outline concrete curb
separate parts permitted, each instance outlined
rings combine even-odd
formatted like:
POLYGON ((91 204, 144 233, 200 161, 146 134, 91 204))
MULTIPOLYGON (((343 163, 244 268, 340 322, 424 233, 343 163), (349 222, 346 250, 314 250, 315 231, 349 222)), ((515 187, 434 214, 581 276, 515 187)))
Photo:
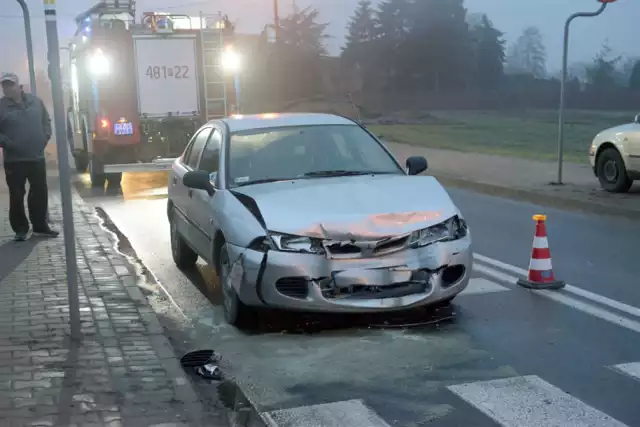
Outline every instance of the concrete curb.
POLYGON ((640 210, 632 209, 614 205, 607 205, 600 203, 547 194, 534 190, 513 188, 494 184, 473 181, 468 179, 453 177, 449 175, 440 173, 432 173, 443 185, 458 188, 471 190, 491 195, 524 201, 556 208, 568 209, 592 213, 616 216, 620 216, 633 219, 640 219, 640 210))

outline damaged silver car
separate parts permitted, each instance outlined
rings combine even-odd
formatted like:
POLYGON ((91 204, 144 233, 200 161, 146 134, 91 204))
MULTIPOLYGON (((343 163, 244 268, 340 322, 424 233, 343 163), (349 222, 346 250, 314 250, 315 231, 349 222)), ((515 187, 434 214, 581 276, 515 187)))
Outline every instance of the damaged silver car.
POLYGON ((342 117, 326 114, 266 114, 253 116, 236 116, 209 122, 196 133, 183 154, 173 165, 169 178, 168 216, 170 221, 172 254, 178 268, 190 268, 200 256, 218 272, 228 322, 235 325, 243 322, 256 306, 306 311, 339 312, 367 312, 399 310, 450 301, 467 286, 472 268, 471 237, 467 224, 447 193, 434 177, 417 176, 428 168, 425 157, 410 157, 404 169, 380 141, 357 123, 342 117))

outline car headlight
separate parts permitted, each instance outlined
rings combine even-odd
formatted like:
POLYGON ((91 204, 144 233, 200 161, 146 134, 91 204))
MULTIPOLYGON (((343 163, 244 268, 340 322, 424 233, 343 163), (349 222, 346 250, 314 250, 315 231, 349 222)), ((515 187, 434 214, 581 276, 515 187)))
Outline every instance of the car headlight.
POLYGON ((413 232, 410 238, 410 245, 413 247, 422 247, 436 242, 456 240, 465 237, 468 233, 468 227, 465 220, 456 215, 453 217, 443 222, 430 227, 413 232))
POLYGON ((300 236, 291 235, 276 233, 269 233, 269 237, 275 249, 280 251, 291 252, 317 254, 326 254, 321 240, 319 239, 300 236))

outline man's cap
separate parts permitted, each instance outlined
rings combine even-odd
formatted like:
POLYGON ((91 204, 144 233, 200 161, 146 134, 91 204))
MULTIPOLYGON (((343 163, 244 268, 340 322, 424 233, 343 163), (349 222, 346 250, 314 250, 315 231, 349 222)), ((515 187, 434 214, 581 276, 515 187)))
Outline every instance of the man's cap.
POLYGON ((19 84, 19 80, 18 76, 14 73, 8 72, 3 72, 0 78, 0 83, 9 82, 11 82, 15 84, 19 84))

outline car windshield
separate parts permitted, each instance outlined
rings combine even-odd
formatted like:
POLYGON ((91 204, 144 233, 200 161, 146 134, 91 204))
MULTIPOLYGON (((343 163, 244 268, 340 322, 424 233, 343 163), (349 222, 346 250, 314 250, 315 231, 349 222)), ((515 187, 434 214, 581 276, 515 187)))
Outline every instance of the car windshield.
POLYGON ((228 175, 230 187, 256 183, 283 180, 371 174, 404 174, 404 172, 374 138, 357 125, 315 125, 306 126, 271 128, 232 133, 230 138, 228 175))

